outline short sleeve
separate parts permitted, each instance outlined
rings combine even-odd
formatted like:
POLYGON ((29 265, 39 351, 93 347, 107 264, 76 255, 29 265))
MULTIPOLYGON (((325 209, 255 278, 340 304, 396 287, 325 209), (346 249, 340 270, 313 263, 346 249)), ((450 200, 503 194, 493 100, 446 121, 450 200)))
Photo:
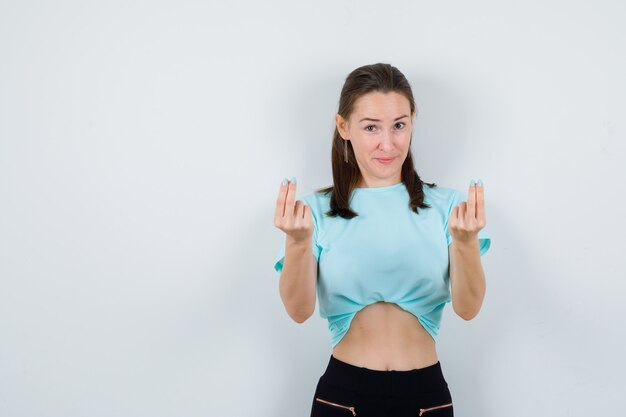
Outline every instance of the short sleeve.
MULTIPOLYGON (((312 248, 312 252, 318 262, 320 255, 321 251, 321 247, 318 243, 318 236, 319 232, 318 227, 318 223, 315 212, 308 203, 307 201, 303 202, 310 208, 314 224, 314 229, 311 242, 312 248)), ((275 259, 274 267, 275 271, 280 273, 283 268, 286 245, 286 237, 284 233, 282 233, 282 241, 279 248, 278 254, 275 259)))
MULTIPOLYGON (((467 201, 467 195, 457 190, 453 190, 452 194, 452 198, 449 206, 447 216, 445 220, 445 230, 448 247, 452 242, 452 237, 449 231, 448 224, 448 220, 450 216, 451 212, 454 207, 459 205, 462 201, 467 201)), ((479 248, 480 256, 487 252, 491 244, 491 240, 490 236, 485 227, 478 232, 479 248)))

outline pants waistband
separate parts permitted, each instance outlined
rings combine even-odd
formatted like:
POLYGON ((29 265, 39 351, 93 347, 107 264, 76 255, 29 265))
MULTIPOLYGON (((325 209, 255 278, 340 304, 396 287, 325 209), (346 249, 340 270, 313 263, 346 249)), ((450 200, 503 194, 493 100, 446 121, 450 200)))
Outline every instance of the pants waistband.
POLYGON ((376 370, 350 364, 336 358, 331 354, 326 370, 320 379, 339 386, 363 393, 375 395, 409 396, 445 388, 448 386, 443 374, 440 361, 426 367, 407 370, 376 370))

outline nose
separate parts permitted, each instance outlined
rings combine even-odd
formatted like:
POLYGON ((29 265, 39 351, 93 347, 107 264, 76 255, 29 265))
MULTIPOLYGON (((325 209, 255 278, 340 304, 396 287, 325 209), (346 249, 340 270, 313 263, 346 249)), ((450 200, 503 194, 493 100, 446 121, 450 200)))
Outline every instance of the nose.
POLYGON ((381 135, 381 140, 379 144, 379 148, 385 150, 391 149, 392 148, 393 138, 392 134, 386 131, 381 135))

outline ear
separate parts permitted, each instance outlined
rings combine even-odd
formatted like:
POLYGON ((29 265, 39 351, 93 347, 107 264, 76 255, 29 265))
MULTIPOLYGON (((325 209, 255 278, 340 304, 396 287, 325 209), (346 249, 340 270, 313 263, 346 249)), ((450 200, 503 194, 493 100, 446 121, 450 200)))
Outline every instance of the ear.
POLYGON ((339 133, 342 137, 342 138, 346 139, 348 135, 347 133, 349 128, 349 124, 341 115, 337 113, 335 117, 335 122, 339 133))

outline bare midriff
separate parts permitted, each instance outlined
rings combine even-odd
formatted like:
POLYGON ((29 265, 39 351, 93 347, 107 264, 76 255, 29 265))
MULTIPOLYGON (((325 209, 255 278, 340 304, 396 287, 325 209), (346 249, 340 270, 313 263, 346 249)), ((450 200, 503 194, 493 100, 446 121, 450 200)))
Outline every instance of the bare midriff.
POLYGON ((356 313, 347 332, 339 343, 332 349, 332 355, 339 360, 357 366, 377 370, 409 370, 434 365, 438 360, 435 343, 432 337, 426 330, 415 316, 394 303, 378 302, 369 305, 356 313))

